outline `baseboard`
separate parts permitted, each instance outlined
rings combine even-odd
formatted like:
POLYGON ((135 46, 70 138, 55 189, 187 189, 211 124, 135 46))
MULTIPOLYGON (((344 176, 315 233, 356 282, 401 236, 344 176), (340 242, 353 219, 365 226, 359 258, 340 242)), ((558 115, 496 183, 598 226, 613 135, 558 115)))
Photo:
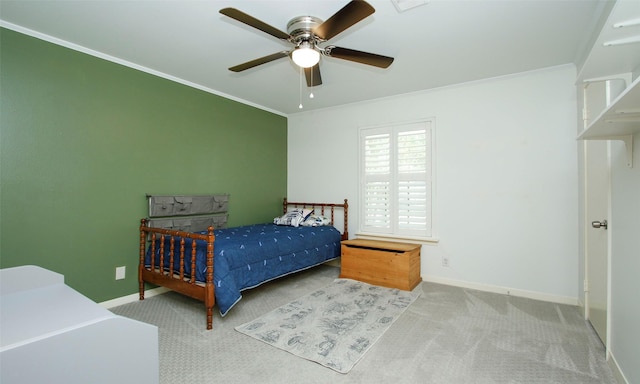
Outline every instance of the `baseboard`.
MULTIPOLYGON (((101 306, 107 309, 130 303, 135 302, 139 300, 139 293, 133 294, 98 303, 101 306)), ((145 290, 145 298, 149 298, 155 296, 168 292, 170 289, 163 287, 159 287, 153 289, 145 290)))
POLYGON ((614 354, 609 353, 608 356, 607 363, 611 370, 618 384, 629 384, 628 380, 626 379, 613 355, 614 354))
POLYGON ((571 297, 547 294, 539 292, 523 290, 499 286, 477 283, 445 278, 437 276, 428 276, 423 276, 423 281, 436 283, 440 284, 472 289, 488 292, 503 294, 513 296, 533 299, 548 302, 571 305, 578 305, 578 297, 571 297))
MULTIPOLYGON (((539 292, 523 290, 504 287, 470 282, 427 275, 423 281, 478 290, 482 291, 502 294, 533 299, 543 301, 571 305, 579 305, 580 303, 578 298, 567 297, 563 296, 545 294, 539 292)), ((139 300, 139 293, 132 294, 99 303, 97 303, 106 309, 134 302, 139 300)), ((159 287, 145 291, 145 299, 168 292, 170 289, 163 287, 159 287)))

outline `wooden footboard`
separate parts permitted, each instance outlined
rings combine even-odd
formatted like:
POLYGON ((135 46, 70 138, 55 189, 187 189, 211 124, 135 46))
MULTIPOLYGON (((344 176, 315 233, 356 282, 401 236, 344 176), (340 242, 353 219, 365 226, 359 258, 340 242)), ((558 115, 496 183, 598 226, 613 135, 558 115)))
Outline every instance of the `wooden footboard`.
POLYGON ((208 227, 208 234, 202 234, 147 227, 147 219, 142 219, 140 227, 139 272, 139 288, 140 300, 144 300, 145 282, 165 287, 204 302, 207 313, 207 329, 212 329, 213 307, 215 303, 213 276, 214 243, 215 239, 213 226, 208 227), (196 240, 203 240, 207 242, 206 279, 204 285, 196 282, 195 272, 196 266, 196 240), (170 245, 168 252, 170 266, 168 270, 162 267, 165 263, 165 245, 168 241, 170 245), (145 257, 148 245, 151 247, 151 258, 148 266, 145 262, 145 257), (191 255, 185 254, 185 245, 191 241, 191 255), (193 273, 189 276, 185 273, 185 263, 190 263, 190 269, 193 273), (155 259, 156 245, 159 249, 159 260, 155 259), (179 260, 179 268, 174 270, 174 260, 179 260))

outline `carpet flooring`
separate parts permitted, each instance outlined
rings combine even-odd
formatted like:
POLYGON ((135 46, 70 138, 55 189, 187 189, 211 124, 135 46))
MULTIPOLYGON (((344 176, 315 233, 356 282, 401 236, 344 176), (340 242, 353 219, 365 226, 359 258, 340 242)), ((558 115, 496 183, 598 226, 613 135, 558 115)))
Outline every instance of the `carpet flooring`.
POLYGON ((216 312, 212 331, 206 331, 204 306, 199 302, 172 292, 113 308, 114 313, 159 326, 160 356, 160 379, 162 384, 197 383, 392 383, 477 383, 482 384, 503 383, 616 384, 615 380, 605 360, 604 347, 577 307, 551 303, 424 282, 419 285, 420 296, 395 322, 349 373, 341 374, 315 363, 295 356, 237 332, 234 328, 328 284, 339 276, 339 268, 324 265, 279 279, 243 293, 244 299, 222 319, 216 312))

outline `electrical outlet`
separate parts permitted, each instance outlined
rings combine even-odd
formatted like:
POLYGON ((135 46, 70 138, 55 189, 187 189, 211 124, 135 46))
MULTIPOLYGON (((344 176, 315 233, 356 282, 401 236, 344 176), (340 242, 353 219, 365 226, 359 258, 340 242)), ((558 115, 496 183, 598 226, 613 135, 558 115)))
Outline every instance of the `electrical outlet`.
POLYGON ((448 256, 443 256, 442 259, 442 266, 444 267, 448 267, 450 266, 449 261, 449 260, 448 256))
POLYGON ((122 266, 120 267, 116 267, 115 275, 115 279, 118 280, 125 279, 126 270, 126 266, 122 266))

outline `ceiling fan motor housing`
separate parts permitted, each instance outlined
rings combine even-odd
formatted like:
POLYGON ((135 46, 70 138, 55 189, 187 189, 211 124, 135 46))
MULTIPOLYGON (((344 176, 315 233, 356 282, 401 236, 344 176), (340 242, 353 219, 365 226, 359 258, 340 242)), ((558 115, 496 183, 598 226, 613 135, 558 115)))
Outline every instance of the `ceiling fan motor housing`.
POLYGON ((313 29, 322 24, 322 20, 316 17, 310 16, 301 16, 291 19, 287 24, 287 31, 291 37, 290 41, 298 46, 301 42, 308 41, 315 43, 322 42, 319 38, 312 33, 313 29))

